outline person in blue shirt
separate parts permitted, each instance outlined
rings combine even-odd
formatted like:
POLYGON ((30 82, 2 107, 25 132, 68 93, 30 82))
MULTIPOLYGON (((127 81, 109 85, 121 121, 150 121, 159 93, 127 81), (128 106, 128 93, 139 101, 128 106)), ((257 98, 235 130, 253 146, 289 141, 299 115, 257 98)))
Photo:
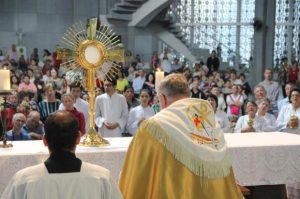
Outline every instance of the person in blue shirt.
POLYGON ((44 134, 44 126, 42 122, 40 120, 40 113, 36 111, 31 111, 27 117, 26 122, 22 128, 21 130, 23 131, 24 130, 30 136, 32 140, 41 140, 44 134))
POLYGON ((26 118, 24 114, 20 113, 16 113, 13 117, 13 128, 6 133, 7 135, 7 140, 12 141, 18 141, 27 140, 31 140, 31 139, 28 133, 21 127, 23 127, 26 121, 26 118))

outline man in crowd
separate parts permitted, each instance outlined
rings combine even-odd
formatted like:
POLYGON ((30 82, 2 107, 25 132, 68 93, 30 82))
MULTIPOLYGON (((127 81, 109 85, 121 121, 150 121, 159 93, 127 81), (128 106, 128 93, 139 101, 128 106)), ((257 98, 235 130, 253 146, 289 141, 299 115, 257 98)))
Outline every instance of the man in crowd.
POLYGON ((212 73, 214 71, 218 71, 219 67, 220 64, 219 59, 216 54, 216 52, 214 49, 211 53, 211 55, 207 60, 206 64, 209 69, 209 73, 212 73))
POLYGON ((44 134, 44 126, 42 122, 40 120, 40 113, 36 111, 31 111, 27 117, 25 125, 21 128, 29 135, 30 135, 31 139, 37 140, 41 140, 44 134))
POLYGON ((13 117, 13 128, 7 132, 7 140, 12 141, 18 141, 29 140, 31 139, 29 134, 22 128, 26 121, 26 118, 24 114, 20 113, 16 113, 13 117))
POLYGON ((271 107, 272 111, 278 113, 277 102, 279 91, 280 86, 279 86, 278 82, 274 81, 272 81, 272 71, 270 68, 266 68, 264 72, 264 80, 258 84, 264 87, 266 91, 267 97, 271 102, 271 107))
POLYGON ((255 101, 257 103, 258 103, 262 100, 266 98, 267 98, 267 96, 265 88, 261 85, 256 85, 254 89, 255 101))
POLYGON ((43 141, 48 148, 50 156, 45 162, 31 167, 26 168, 16 173, 7 186, 2 195, 1 199, 37 198, 54 199, 70 198, 75 199, 89 198, 92 199, 117 199, 122 198, 121 194, 117 186, 113 181, 110 172, 106 169, 102 167, 84 162, 77 158, 75 154, 76 145, 80 142, 80 134, 78 128, 78 123, 71 113, 59 111, 50 115, 45 122, 45 134, 43 141))
POLYGON ((141 68, 139 71, 139 76, 133 79, 133 82, 132 86, 134 90, 135 97, 138 98, 141 90, 142 90, 144 84, 146 80, 145 73, 141 68))
POLYGON ((126 100, 124 96, 117 93, 115 89, 116 84, 116 80, 111 81, 107 80, 104 83, 105 93, 97 97, 95 101, 95 123, 99 129, 99 133, 100 133, 105 137, 121 137, 123 132, 124 132, 128 116, 128 108, 126 100))
POLYGON ((129 147, 126 157, 120 180, 120 186, 124 199, 139 198, 153 198, 157 199, 174 198, 229 199, 241 199, 242 195, 237 187, 229 158, 229 152, 226 147, 223 133, 216 124, 214 117, 214 112, 209 103, 205 100, 189 98, 190 94, 187 82, 183 75, 175 74, 171 74, 164 79, 160 84, 158 91, 160 106, 163 110, 141 124, 129 147))

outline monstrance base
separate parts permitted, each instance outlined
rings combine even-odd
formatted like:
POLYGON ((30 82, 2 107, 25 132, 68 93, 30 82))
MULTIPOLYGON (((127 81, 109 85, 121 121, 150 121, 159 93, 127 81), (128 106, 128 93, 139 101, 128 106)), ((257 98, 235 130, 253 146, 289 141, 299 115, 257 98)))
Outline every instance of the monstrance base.
POLYGON ((91 128, 88 133, 84 138, 82 142, 79 144, 80 146, 93 147, 97 147, 106 146, 110 145, 109 142, 100 136, 99 136, 95 130, 96 129, 91 128))
POLYGON ((11 144, 0 144, 0 148, 9 148, 14 146, 11 144))

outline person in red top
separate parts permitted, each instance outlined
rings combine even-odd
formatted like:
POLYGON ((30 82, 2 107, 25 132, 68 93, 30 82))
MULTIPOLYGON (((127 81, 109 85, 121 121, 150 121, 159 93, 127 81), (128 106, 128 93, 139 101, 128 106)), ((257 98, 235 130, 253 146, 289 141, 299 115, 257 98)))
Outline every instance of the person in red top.
POLYGON ((297 63, 297 61, 293 61, 292 66, 289 70, 289 76, 288 74, 289 81, 293 83, 297 82, 298 78, 299 69, 297 63))
POLYGON ((78 121, 79 125, 79 129, 81 133, 81 135, 82 137, 85 133, 85 118, 83 113, 78 111, 77 110, 74 106, 74 99, 72 95, 70 94, 64 94, 62 97, 62 102, 64 106, 65 111, 67 111, 73 114, 74 116, 78 121))
MULTIPOLYGON (((15 91, 13 91, 11 95, 8 98, 8 104, 4 110, 3 108, 1 112, 5 110, 6 114, 6 130, 11 130, 13 127, 13 117, 16 112, 17 114, 18 97, 18 93, 15 91)), ((2 114, 0 114, 0 118, 2 121, 2 114)))

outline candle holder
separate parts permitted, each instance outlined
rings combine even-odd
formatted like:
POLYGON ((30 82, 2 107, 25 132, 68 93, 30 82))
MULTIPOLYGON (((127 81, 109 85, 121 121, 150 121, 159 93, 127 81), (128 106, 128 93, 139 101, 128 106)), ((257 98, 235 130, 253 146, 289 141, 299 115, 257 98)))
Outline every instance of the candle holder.
POLYGON ((4 143, 0 144, 0 148, 9 148, 14 146, 12 145, 7 143, 7 137, 6 132, 7 128, 6 113, 6 109, 8 106, 9 105, 7 101, 7 98, 11 93, 13 91, 9 90, 0 90, 0 96, 4 97, 3 98, 3 103, 1 105, 3 108, 3 110, 1 110, 2 125, 3 129, 2 138, 3 142, 4 143))

